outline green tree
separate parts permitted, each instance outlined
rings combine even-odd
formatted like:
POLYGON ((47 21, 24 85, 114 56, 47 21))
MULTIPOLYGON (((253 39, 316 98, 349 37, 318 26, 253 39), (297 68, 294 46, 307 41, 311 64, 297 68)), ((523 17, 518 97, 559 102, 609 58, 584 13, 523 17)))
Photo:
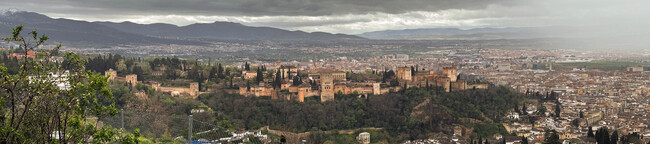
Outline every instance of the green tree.
POLYGON ((284 143, 288 142, 287 141, 284 135, 282 135, 280 141, 280 142, 284 144, 284 143))
POLYGON ((628 134, 622 137, 621 139, 621 143, 626 144, 642 144, 643 142, 641 135, 639 135, 639 134, 635 132, 635 133, 628 134))
POLYGON ((528 114, 527 111, 528 107, 527 109, 527 105, 528 104, 524 103, 521 110, 522 114, 527 115, 528 114))
POLYGON ((582 118, 584 118, 584 115, 582 111, 579 112, 579 117, 582 118))
POLYGON ((519 108, 518 103, 515 103, 515 106, 514 111, 519 114, 522 114, 519 108))
POLYGON ((609 131, 607 127, 601 127, 596 131, 595 138, 597 142, 597 143, 602 144, 609 144, 610 142, 610 138, 609 131))
POLYGON ((126 66, 128 65, 126 65, 124 60, 120 60, 115 64, 118 72, 125 73, 128 67, 126 66))
POLYGON ((414 70, 416 69, 412 66, 410 66, 411 70, 411 76, 414 76, 416 71, 414 70))
POLYGON ((230 83, 229 87, 232 88, 234 88, 233 82, 233 78, 235 77, 228 76, 227 78, 229 78, 230 82, 230 83))
MULTIPOLYGON (((106 88, 107 78, 93 72, 85 70, 85 61, 79 55, 68 52, 64 57, 64 65, 58 64, 54 62, 55 55, 60 48, 60 44, 51 50, 40 51, 35 58, 26 58, 19 60, 20 68, 17 74, 8 74, 6 67, 0 65, 0 124, 0 143, 85 143, 90 141, 94 143, 109 143, 117 141, 121 143, 137 143, 138 131, 133 134, 122 134, 118 131, 109 127, 98 128, 96 118, 117 114, 110 89, 106 88)), ((45 43, 49 38, 44 35, 39 35, 35 30, 29 33, 27 39, 21 35, 24 26, 21 25, 13 29, 12 37, 2 39, 9 43, 20 43, 20 49, 31 51, 45 43)))
POLYGON ((250 91, 251 87, 250 88, 250 83, 251 83, 249 79, 246 83, 247 91, 250 91))
POLYGON ((556 117, 560 117, 561 112, 561 108, 560 103, 557 103, 555 107, 555 115, 556 117))
POLYGON ((264 80, 263 73, 261 68, 259 68, 257 69, 256 82, 258 83, 264 80))
POLYGON ((619 136, 617 131, 615 129, 610 138, 610 144, 617 144, 618 142, 619 136))
POLYGON ((136 65, 138 66, 134 66, 132 72, 137 75, 137 80, 139 81, 143 81, 144 79, 144 75, 143 77, 144 72, 142 68, 140 67, 142 66, 136 65))
POLYGON ((547 111, 546 107, 545 107, 541 104, 537 106, 537 113, 540 115, 545 115, 546 111, 547 111))
POLYGON ((167 79, 171 79, 174 80, 180 77, 180 76, 176 71, 176 70, 171 68, 167 68, 166 70, 165 68, 164 74, 167 79))
POLYGON ((426 87, 426 90, 429 91, 431 89, 428 78, 425 83, 426 87))
POLYGON ((279 68, 275 75, 275 78, 273 82, 273 87, 277 89, 280 89, 281 88, 282 80, 281 71, 279 68))
POLYGON ((211 67, 210 68, 208 73, 208 77, 211 79, 218 79, 217 76, 217 70, 218 68, 213 66, 211 67))
POLYGON ((293 80, 292 85, 297 86, 302 84, 302 80, 300 76, 297 76, 293 77, 293 80))
POLYGON ((219 62, 217 69, 217 77, 221 79, 225 78, 224 71, 224 69, 220 63, 219 62))
POLYGON ((521 139, 521 144, 528 144, 528 139, 526 137, 522 136, 521 139))
POLYGON ((543 143, 546 144, 561 144, 560 139, 559 141, 559 136, 556 132, 556 131, 552 130, 554 131, 548 132, 545 134, 545 139, 543 143))

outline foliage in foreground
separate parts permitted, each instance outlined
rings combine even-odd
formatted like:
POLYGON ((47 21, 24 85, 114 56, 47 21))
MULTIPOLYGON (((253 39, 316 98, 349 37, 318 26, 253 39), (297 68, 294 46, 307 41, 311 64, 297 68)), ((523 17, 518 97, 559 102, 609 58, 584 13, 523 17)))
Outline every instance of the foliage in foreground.
MULTIPOLYGON (((18 62, 20 66, 18 70, 11 70, 16 73, 10 74, 7 68, 0 64, 0 113, 0 143, 107 143, 111 142, 130 143, 137 143, 139 135, 138 130, 130 135, 109 127, 98 127, 96 119, 109 115, 113 115, 117 113, 111 101, 112 97, 110 90, 106 88, 107 82, 106 78, 92 72, 85 71, 84 62, 76 53, 65 53, 62 59, 57 56, 61 44, 51 50, 40 50, 34 58, 22 57, 18 62)), ((24 55, 44 44, 49 38, 44 35, 40 35, 34 30, 25 37, 21 34, 23 26, 14 27, 11 37, 2 39, 9 43, 19 43, 24 55)))

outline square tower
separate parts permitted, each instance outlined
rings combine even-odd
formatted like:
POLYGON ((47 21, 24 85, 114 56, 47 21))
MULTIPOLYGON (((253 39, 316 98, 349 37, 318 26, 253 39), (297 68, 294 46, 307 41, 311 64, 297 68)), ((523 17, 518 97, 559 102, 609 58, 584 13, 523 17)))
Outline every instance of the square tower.
POLYGON ((436 84, 435 82, 436 86, 438 86, 443 87, 445 90, 445 92, 450 92, 451 87, 451 83, 452 83, 450 78, 448 77, 439 77, 437 78, 436 79, 436 84))
POLYGON ((311 92, 312 94, 311 89, 312 89, 311 85, 304 83, 300 85, 298 89, 298 101, 303 102, 304 102, 304 98, 310 94, 311 92))
POLYGON ((452 66, 453 67, 444 67, 442 72, 444 76, 445 74, 449 79, 450 77, 451 82, 456 82, 457 80, 457 70, 456 68, 452 66))
POLYGON ((380 95, 381 93, 381 88, 380 83, 373 83, 372 87, 373 85, 373 95, 380 95))
POLYGON ((409 67, 398 67, 397 76, 398 80, 401 81, 410 81, 412 80, 411 73, 412 75, 411 68, 409 67))
POLYGON ((321 102, 329 101, 330 100, 334 100, 334 89, 333 78, 331 73, 322 73, 320 77, 321 81, 321 88, 320 86, 321 94, 321 102))
POLYGON ((114 80, 117 76, 117 72, 115 70, 111 69, 110 69, 106 71, 105 72, 104 76, 107 77, 108 77, 108 81, 110 81, 114 80))
POLYGON ((194 82, 190 83, 189 89, 190 91, 190 95, 195 96, 197 96, 199 92, 199 83, 197 82, 194 82))
POLYGON ((132 87, 135 87, 138 82, 137 79, 137 75, 135 74, 128 74, 130 75, 126 75, 126 82, 130 84, 131 84, 132 87))

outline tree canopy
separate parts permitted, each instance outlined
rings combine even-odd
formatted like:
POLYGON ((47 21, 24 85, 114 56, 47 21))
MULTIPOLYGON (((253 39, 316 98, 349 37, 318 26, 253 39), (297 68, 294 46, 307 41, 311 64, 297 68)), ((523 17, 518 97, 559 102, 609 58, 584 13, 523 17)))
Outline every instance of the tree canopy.
POLYGON ((199 96, 199 100, 216 111, 223 113, 219 118, 228 119, 245 129, 256 129, 267 125, 274 129, 298 132, 318 130, 332 130, 351 129, 365 127, 377 127, 384 128, 397 139, 415 139, 426 138, 430 132, 438 132, 452 128, 452 124, 463 124, 469 127, 473 127, 477 136, 489 137, 496 133, 507 134, 501 124, 490 122, 503 118, 506 111, 514 108, 516 103, 520 101, 521 95, 505 87, 492 87, 488 89, 467 90, 450 93, 436 94, 436 91, 413 87, 402 93, 393 93, 378 95, 371 95, 366 99, 356 97, 359 95, 336 95, 334 101, 322 103, 309 97, 303 103, 294 101, 276 100, 265 97, 247 97, 218 93, 199 96), (484 121, 484 123, 464 123, 461 118, 475 119, 484 121))
MULTIPOLYGON (((60 44, 53 49, 38 51, 35 58, 24 57, 18 61, 19 69, 14 73, 9 75, 7 67, 0 64, 0 122, 0 143, 84 143, 88 142, 101 143, 119 142, 124 143, 137 143, 138 132, 131 134, 124 134, 110 127, 98 127, 97 119, 105 116, 117 114, 110 90, 106 88, 107 78, 85 70, 85 62, 79 55, 69 52, 63 55, 63 64, 54 59, 61 46, 60 44)), ((14 27, 12 37, 2 38, 9 43, 18 43, 25 54, 44 44, 49 38, 44 35, 39 35, 37 31, 32 31, 27 34, 22 34, 23 26, 14 27)))

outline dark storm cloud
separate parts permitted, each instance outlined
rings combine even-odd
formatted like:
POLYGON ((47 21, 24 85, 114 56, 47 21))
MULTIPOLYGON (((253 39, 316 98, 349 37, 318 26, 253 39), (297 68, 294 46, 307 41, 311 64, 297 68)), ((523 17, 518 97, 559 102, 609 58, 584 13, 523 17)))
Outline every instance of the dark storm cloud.
POLYGON ((449 9, 480 9, 492 4, 507 5, 515 4, 514 0, 23 0, 19 1, 10 1, 0 2, 0 4, 7 5, 31 5, 36 6, 48 12, 67 13, 83 12, 101 14, 111 13, 116 14, 184 14, 207 15, 245 15, 249 16, 272 15, 283 15, 288 16, 303 15, 312 16, 329 15, 352 14, 358 14, 378 12, 387 13, 402 13, 412 11, 433 11, 449 9), (73 7, 79 9, 61 9, 66 7, 73 7))
POLYGON ((650 9, 646 8, 650 1, 646 0, 626 0, 622 1, 602 0, 22 0, 16 1, 0 0, 0 9, 15 8, 21 10, 35 12, 58 18, 65 18, 92 21, 110 21, 114 22, 131 21, 137 23, 167 23, 181 26, 197 23, 210 23, 216 21, 226 21, 240 23, 251 26, 267 26, 291 30, 314 31, 354 34, 371 31, 394 29, 436 28, 521 27, 548 26, 575 26, 579 27, 588 26, 594 31, 618 34, 635 34, 647 36, 650 30, 646 27, 650 22, 650 9))

